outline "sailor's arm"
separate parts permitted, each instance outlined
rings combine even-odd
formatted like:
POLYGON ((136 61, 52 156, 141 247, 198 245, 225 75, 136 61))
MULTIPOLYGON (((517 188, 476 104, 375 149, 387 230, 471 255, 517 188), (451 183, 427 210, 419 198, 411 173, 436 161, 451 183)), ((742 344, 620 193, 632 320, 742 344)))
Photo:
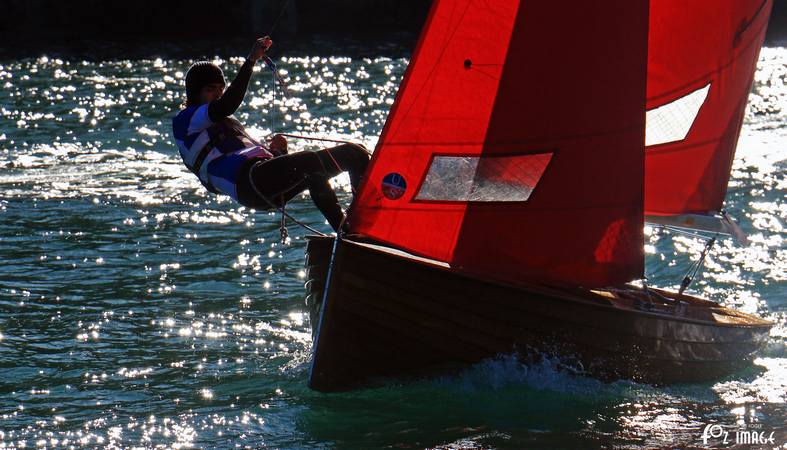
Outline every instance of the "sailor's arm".
POLYGON ((251 51, 232 82, 220 98, 210 103, 208 107, 208 114, 211 121, 216 122, 231 115, 238 109, 246 94, 256 61, 265 56, 265 51, 272 45, 272 41, 267 37, 256 40, 251 51))

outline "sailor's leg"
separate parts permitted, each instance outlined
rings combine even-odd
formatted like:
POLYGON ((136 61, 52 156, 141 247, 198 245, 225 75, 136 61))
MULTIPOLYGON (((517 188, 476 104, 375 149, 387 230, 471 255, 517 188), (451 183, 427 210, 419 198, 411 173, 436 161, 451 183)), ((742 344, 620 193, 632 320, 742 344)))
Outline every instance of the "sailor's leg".
POLYGON ((329 156, 325 155, 321 157, 314 152, 305 151, 281 156, 253 165, 249 170, 248 177, 251 191, 256 194, 253 199, 247 200, 244 204, 261 209, 271 209, 270 203, 277 207, 286 202, 305 189, 309 189, 312 200, 334 229, 338 228, 344 216, 335 193, 330 186, 328 180, 339 173, 335 163, 328 164, 329 156))
POLYGON ((344 144, 338 146, 317 151, 305 151, 283 155, 256 165, 252 168, 252 178, 256 186, 273 192, 285 190, 308 177, 331 178, 344 171, 349 171, 352 187, 357 188, 369 162, 370 156, 369 152, 361 146, 354 144, 344 144))
POLYGON ((262 210, 266 210, 279 207, 307 188, 307 174, 296 170, 291 170, 292 164, 285 162, 283 156, 265 161, 258 161, 245 170, 241 170, 237 184, 239 199, 244 206, 262 210))
POLYGON ((343 144, 338 146, 322 150, 316 152, 329 177, 333 177, 344 171, 348 171, 353 189, 357 189, 369 163, 370 158, 370 154, 364 147, 354 144, 343 144))
POLYGON ((344 216, 335 193, 327 180, 344 171, 348 170, 353 188, 357 188, 369 162, 369 152, 361 146, 353 144, 344 144, 339 146, 314 152, 306 151, 284 155, 252 165, 248 171, 241 174, 244 179, 239 183, 239 196, 245 205, 261 209, 270 209, 272 203, 276 208, 304 190, 309 189, 312 200, 336 231, 344 216), (240 195, 241 190, 245 195, 240 195))
POLYGON ((344 218, 344 214, 342 210, 337 197, 334 191, 329 184, 329 178, 316 176, 312 176, 308 178, 308 188, 313 202, 322 213, 330 224, 334 231, 338 231, 340 224, 344 218))

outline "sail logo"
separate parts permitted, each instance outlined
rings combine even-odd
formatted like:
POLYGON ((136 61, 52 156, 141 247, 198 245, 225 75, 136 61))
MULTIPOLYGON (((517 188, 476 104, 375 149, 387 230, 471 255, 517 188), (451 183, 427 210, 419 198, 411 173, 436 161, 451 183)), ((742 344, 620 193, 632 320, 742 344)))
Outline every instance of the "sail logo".
POLYGON ((385 176, 382 181, 382 192, 385 197, 390 200, 396 200, 402 197, 406 190, 406 182, 404 177, 398 173, 392 172, 385 176))

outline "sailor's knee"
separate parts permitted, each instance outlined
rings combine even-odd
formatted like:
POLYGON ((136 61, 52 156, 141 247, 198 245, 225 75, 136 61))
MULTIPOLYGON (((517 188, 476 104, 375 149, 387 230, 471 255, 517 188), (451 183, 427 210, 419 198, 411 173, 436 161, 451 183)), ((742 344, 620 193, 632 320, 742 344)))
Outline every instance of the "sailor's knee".
POLYGON ((356 159, 360 162, 365 163, 369 161, 371 154, 366 148, 361 145, 353 143, 348 143, 344 145, 346 149, 345 151, 349 153, 353 159, 356 159))

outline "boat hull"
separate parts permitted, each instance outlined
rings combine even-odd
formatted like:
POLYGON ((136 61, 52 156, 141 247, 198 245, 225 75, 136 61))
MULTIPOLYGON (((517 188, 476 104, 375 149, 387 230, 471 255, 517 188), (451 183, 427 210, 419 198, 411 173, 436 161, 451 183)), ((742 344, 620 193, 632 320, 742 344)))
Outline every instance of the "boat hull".
POLYGON ((513 286, 461 274, 432 264, 345 240, 316 238, 309 240, 307 255, 309 299, 316 329, 309 386, 320 391, 344 390, 382 378, 422 375, 450 370, 501 354, 515 352, 526 359, 549 354, 590 375, 609 380, 623 378, 652 383, 690 382, 717 378, 733 372, 750 363, 753 354, 766 342, 770 323, 735 311, 733 325, 723 311, 732 311, 703 300, 685 296, 674 306, 646 305, 631 299, 610 299, 592 291, 573 289, 564 290, 538 286, 513 286))

